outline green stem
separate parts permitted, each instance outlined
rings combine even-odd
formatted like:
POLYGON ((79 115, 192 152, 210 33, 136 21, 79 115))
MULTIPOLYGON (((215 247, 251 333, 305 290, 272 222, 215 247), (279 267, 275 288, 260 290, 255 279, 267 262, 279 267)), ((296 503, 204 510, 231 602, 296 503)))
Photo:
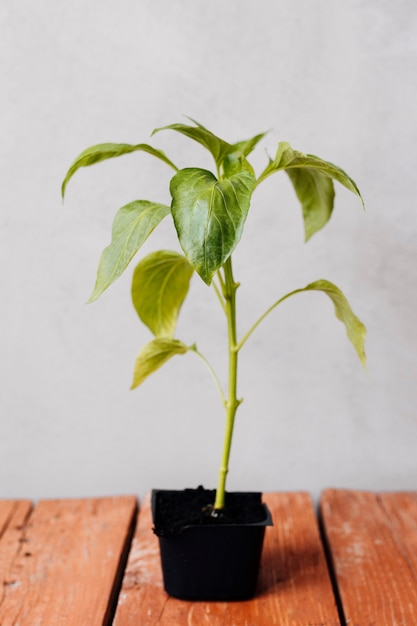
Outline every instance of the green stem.
POLYGON ((225 309, 227 318, 228 330, 228 347, 229 363, 228 386, 228 395, 226 405, 226 422, 223 449, 214 506, 215 510, 223 509, 225 504, 225 492, 232 438, 236 411, 241 401, 237 399, 237 374, 238 358, 236 324, 236 291, 239 285, 234 280, 233 275, 231 258, 229 257, 224 266, 225 282, 224 286, 225 298, 225 309))
POLYGON ((224 299, 223 294, 223 290, 222 281, 220 273, 218 273, 220 285, 220 289, 217 285, 213 279, 212 284, 217 297, 224 312, 226 312, 226 308, 224 299))
POLYGON ((291 296, 304 291, 303 289, 297 289, 292 292, 287 294, 281 298, 268 308, 252 326, 244 336, 236 347, 236 350, 239 351, 243 346, 249 338, 254 331, 267 316, 281 303, 291 296))
POLYGON ((221 289, 221 293, 223 294, 224 298, 226 298, 226 292, 225 277, 224 279, 221 270, 218 270, 217 275, 217 277, 219 281, 221 289))
POLYGON ((218 378, 213 368, 209 362, 203 354, 199 351, 194 344, 190 349, 201 359, 206 366, 212 377, 214 381, 222 401, 225 406, 227 405, 227 401, 220 383, 218 378))

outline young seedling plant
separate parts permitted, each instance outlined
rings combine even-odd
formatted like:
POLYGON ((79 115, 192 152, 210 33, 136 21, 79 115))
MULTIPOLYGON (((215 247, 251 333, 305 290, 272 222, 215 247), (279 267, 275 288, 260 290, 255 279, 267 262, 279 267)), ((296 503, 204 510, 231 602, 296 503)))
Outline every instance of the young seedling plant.
POLYGON ((178 123, 154 130, 153 134, 169 128, 199 143, 211 153, 215 166, 214 172, 192 166, 179 170, 164 153, 148 144, 123 144, 106 143, 93 146, 82 152, 70 167, 62 185, 63 197, 68 182, 78 169, 104 160, 139 151, 145 152, 162 161, 176 172, 170 182, 171 206, 145 200, 136 200, 120 208, 114 219, 111 243, 101 254, 96 282, 90 301, 96 300, 122 273, 158 224, 169 214, 173 222, 183 254, 174 251, 160 250, 149 254, 140 260, 134 271, 131 291, 133 304, 139 317, 155 337, 140 350, 135 364, 132 388, 137 387, 173 356, 193 352, 203 360, 214 380, 225 410, 225 432, 214 509, 219 512, 225 505, 225 492, 235 415, 241 401, 237 394, 238 360, 242 349, 259 324, 279 305, 292 295, 319 290, 333 301, 336 317, 341 320, 361 362, 365 365, 364 345, 366 329, 353 312, 343 292, 331 282, 320 279, 277 299, 241 337, 237 336, 237 304, 236 295, 239 285, 234 276, 232 255, 241 238, 254 190, 270 176, 282 171, 288 175, 302 208, 306 241, 326 225, 332 214, 334 202, 334 180, 358 196, 363 205, 362 197, 356 184, 341 168, 316 156, 296 151, 286 142, 280 142, 274 158, 270 158, 264 170, 257 177, 248 157, 266 133, 235 143, 228 143, 192 119, 189 124, 178 123), (190 280, 196 272, 207 286, 211 286, 224 314, 227 326, 228 382, 226 392, 208 360, 197 348, 196 344, 188 345, 174 337, 178 315, 189 288, 190 280))

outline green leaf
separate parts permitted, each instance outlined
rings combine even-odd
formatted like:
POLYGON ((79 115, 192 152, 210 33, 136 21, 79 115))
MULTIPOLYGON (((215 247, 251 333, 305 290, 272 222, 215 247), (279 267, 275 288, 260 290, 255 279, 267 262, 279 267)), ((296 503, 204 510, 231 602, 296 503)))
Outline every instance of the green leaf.
POLYGON ((190 280, 194 270, 185 257, 177 252, 163 250, 151 253, 142 259, 136 267, 133 275, 132 288, 132 300, 137 313, 141 320, 151 331, 157 337, 173 337, 180 308, 188 292, 190 280))
POLYGON ((131 389, 138 387, 145 379, 158 369, 173 356, 180 354, 185 354, 189 348, 179 340, 167 338, 156 338, 144 346, 140 351, 135 363, 133 380, 131 389))
POLYGON ((173 130, 180 133, 201 144, 211 153, 218 167, 220 167, 226 155, 231 151, 232 147, 229 143, 218 137, 198 123, 192 120, 197 126, 193 126, 177 123, 158 128, 153 131, 152 135, 163 130, 173 130))
POLYGON ((315 233, 326 225, 330 218, 333 210, 335 193, 332 179, 311 168, 296 168, 287 170, 287 173, 292 183, 297 196, 301 204, 304 223, 305 239, 306 241, 315 233))
POLYGON ((213 276, 229 257, 240 240, 250 204, 250 200, 255 180, 251 172, 243 171, 227 179, 218 181, 212 173, 206 170, 194 168, 188 168, 179 171, 171 180, 172 205, 171 209, 180 242, 187 259, 206 283, 210 284, 213 276))
POLYGON ((299 289, 288 294, 281 301, 292 295, 306 291, 320 291, 326 294, 333 302, 335 309, 335 314, 338 319, 344 323, 348 337, 353 345, 360 360, 363 366, 366 367, 366 358, 364 345, 366 334, 366 329, 364 325, 353 312, 348 301, 342 292, 337 286, 330 282, 322 279, 314 282, 308 285, 303 289, 299 289))
POLYGON ((254 175, 254 171, 251 165, 246 158, 251 153, 258 143, 265 135, 267 133, 261 133, 250 139, 233 144, 229 153, 225 157, 223 163, 223 168, 225 176, 230 177, 230 176, 243 170, 248 171, 254 175))
POLYGON ((259 142, 267 133, 263 132, 249 139, 245 140, 235 143, 232 147, 234 152, 238 152, 244 156, 248 156, 252 152, 259 142))
POLYGON ((71 178, 80 167, 84 167, 92 165, 101 161, 137 151, 144 151, 158 158, 177 171, 178 169, 166 156, 162 151, 158 150, 147 144, 140 144, 134 145, 126 144, 104 143, 90 147, 82 152, 75 160, 69 169, 62 184, 62 197, 64 197, 67 184, 71 178))
POLYGON ((339 167, 318 157, 293 150, 287 142, 280 142, 275 159, 271 161, 259 178, 257 185, 270 175, 281 170, 285 170, 291 181, 302 206, 306 240, 326 225, 332 214, 334 201, 334 193, 333 180, 335 180, 357 195, 363 204, 363 200, 355 182, 339 167))
POLYGON ((254 174, 252 167, 246 158, 253 150, 266 133, 262 133, 255 136, 250 139, 231 144, 220 138, 196 121, 190 118, 195 126, 177 123, 155 129, 152 134, 165 130, 174 130, 190 138, 204 146, 212 155, 219 170, 223 166, 225 176, 229 177, 239 172, 244 170, 254 174))
POLYGON ((112 231, 112 240, 109 246, 104 249, 100 259, 95 286, 89 302, 96 300, 123 272, 150 234, 166 215, 170 214, 170 207, 163 205, 143 200, 139 200, 130 203, 119 209, 114 219, 112 231))

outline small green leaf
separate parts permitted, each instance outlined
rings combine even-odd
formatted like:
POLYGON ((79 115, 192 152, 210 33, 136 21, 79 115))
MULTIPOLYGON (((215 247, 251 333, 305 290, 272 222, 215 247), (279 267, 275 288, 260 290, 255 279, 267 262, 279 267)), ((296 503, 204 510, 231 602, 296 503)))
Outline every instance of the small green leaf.
POLYGON ((223 168, 225 176, 230 177, 230 176, 243 170, 248 171, 254 175, 254 171, 251 165, 246 158, 251 153, 258 143, 265 135, 267 133, 261 133, 250 139, 242 141, 232 145, 231 149, 224 159, 223 164, 223 168))
POLYGON ((158 128, 153 131, 152 135, 163 130, 173 130, 180 133, 201 144, 211 153, 218 167, 220 167, 226 155, 231 151, 232 147, 229 143, 216 136, 213 133, 196 122, 192 120, 197 126, 193 126, 177 123, 158 128))
POLYGON ((182 248, 188 260, 206 283, 210 284, 213 276, 229 257, 240 240, 250 204, 251 195, 255 180, 251 172, 243 171, 219 182, 210 171, 196 168, 188 168, 179 171, 171 180, 172 214, 182 248))
POLYGON ((132 298, 135 309, 143 323, 147 326, 156 337, 173 337, 179 312, 183 302, 188 292, 190 280, 194 270, 185 257, 177 252, 163 250, 151 253, 142 259, 136 267, 133 275, 132 288, 132 298))
POLYGON ((109 246, 104 249, 100 259, 95 286, 89 302, 96 300, 124 271, 132 259, 151 233, 164 217, 170 213, 170 207, 163 205, 143 200, 139 200, 130 203, 119 209, 114 219, 112 231, 112 240, 109 246))
POLYGON ((301 204, 304 223, 305 239, 306 241, 319 230, 324 227, 331 217, 333 210, 335 193, 332 179, 311 168, 294 168, 286 171, 292 183, 297 196, 301 204))
POLYGON ((238 152, 244 156, 248 156, 252 152, 259 142, 259 141, 263 139, 267 133, 263 132, 249 139, 245 140, 235 143, 232 147, 234 152, 238 152))
POLYGON ((134 145, 126 144, 104 143, 90 147, 82 152, 75 160, 69 169, 62 184, 62 197, 64 197, 67 184, 71 178, 80 167, 86 167, 107 159, 113 158, 137 151, 144 151, 158 158, 177 171, 178 169, 166 156, 162 151, 158 150, 147 144, 140 144, 134 145))
POLYGON ((292 295, 306 291, 320 291, 326 294, 333 302, 335 309, 335 313, 337 318, 344 323, 348 337, 353 345, 360 360, 363 366, 366 367, 366 358, 364 345, 366 334, 366 329, 363 323, 354 314, 348 301, 342 292, 337 286, 330 282, 322 279, 314 282, 301 289, 292 292, 283 298, 281 301, 292 295))
POLYGON ((131 389, 138 387, 145 379, 158 369, 173 356, 180 354, 185 354, 189 348, 179 340, 167 338, 157 338, 146 344, 140 351, 135 363, 133 380, 131 389))
POLYGON ((229 177, 239 172, 244 170, 254 174, 252 167, 246 158, 253 150, 266 133, 262 133, 255 136, 250 139, 231 144, 220 138, 192 118, 188 118, 196 125, 192 126, 178 123, 155 129, 152 134, 165 130, 174 130, 190 138, 204 146, 212 155, 219 170, 223 166, 225 176, 229 177))
POLYGON ((306 241, 319 230, 325 226, 332 214, 334 201, 334 193, 333 180, 335 180, 357 195, 363 204, 363 200, 356 184, 341 168, 316 156, 306 154, 293 150, 287 142, 281 142, 278 147, 277 154, 258 179, 257 185, 270 175, 281 170, 285 170, 291 181, 302 206, 304 220, 306 241))

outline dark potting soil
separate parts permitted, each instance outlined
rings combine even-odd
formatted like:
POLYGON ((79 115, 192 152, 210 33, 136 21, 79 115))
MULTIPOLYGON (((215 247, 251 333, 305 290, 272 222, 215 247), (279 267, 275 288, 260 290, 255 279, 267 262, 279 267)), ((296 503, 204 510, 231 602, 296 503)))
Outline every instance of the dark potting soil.
POLYGON ((187 525, 211 525, 242 524, 263 522, 265 518, 265 510, 261 502, 262 493, 254 492, 226 492, 225 508, 220 511, 214 511, 215 490, 208 490, 201 486, 196 489, 186 489, 182 491, 157 491, 155 495, 157 507, 156 517, 154 519, 154 532, 159 536, 165 536, 177 534, 187 525))

